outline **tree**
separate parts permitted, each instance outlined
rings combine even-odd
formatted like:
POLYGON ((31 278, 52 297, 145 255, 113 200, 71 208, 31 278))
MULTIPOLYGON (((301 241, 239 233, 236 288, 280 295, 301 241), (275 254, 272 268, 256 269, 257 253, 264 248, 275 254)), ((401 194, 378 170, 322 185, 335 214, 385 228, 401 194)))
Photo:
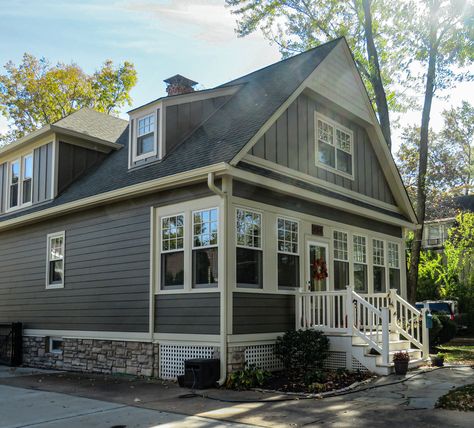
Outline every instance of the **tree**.
POLYGON ((413 302, 416 298, 416 290, 420 257, 422 236, 426 210, 428 150, 430 117, 433 98, 436 90, 449 88, 456 81, 467 77, 462 71, 464 67, 472 61, 473 55, 472 39, 470 33, 472 27, 473 7, 467 0, 424 0, 410 2, 412 14, 408 22, 400 22, 398 27, 404 34, 403 38, 408 54, 426 70, 423 76, 424 86, 424 99, 421 119, 416 204, 417 217, 421 227, 415 231, 415 235, 411 248, 410 265, 408 275, 408 299, 413 302))
POLYGON ((403 56, 396 54, 394 47, 386 36, 387 31, 386 26, 390 21, 392 15, 400 12, 399 3, 388 0, 356 0, 352 1, 332 0, 309 1, 305 0, 226 0, 226 3, 239 18, 236 31, 241 36, 246 36, 260 28, 266 38, 278 45, 284 57, 307 50, 329 40, 342 36, 346 37, 353 53, 354 58, 374 102, 386 143, 391 147, 391 136, 389 106, 396 108, 395 85, 398 68, 404 60, 403 56))
POLYGON ((77 64, 69 64, 59 63, 53 66, 44 58, 39 59, 25 52, 22 62, 18 66, 10 61, 4 66, 5 74, 0 75, 0 111, 10 122, 10 133, 2 138, 4 143, 17 139, 47 124, 53 123, 83 107, 89 107, 110 114, 115 114, 119 112, 120 107, 131 103, 130 92, 137 80, 136 72, 132 63, 126 61, 115 68, 111 60, 106 61, 99 70, 90 75, 86 74, 77 64))

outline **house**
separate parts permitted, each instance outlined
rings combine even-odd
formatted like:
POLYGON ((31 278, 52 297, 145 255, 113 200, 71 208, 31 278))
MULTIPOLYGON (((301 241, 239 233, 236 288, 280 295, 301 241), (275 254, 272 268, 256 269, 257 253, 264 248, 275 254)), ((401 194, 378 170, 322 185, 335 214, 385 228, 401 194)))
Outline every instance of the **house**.
POLYGON ((121 372, 175 379, 187 358, 217 356, 221 362, 221 379, 246 361, 271 370, 279 365, 272 352, 276 337, 294 328, 315 328, 329 334, 332 347, 327 367, 343 367, 389 373, 394 351, 407 348, 415 365, 427 357, 427 332, 419 322, 421 314, 404 300, 406 289, 404 234, 418 223, 345 39, 338 39, 209 90, 194 91, 195 82, 178 75, 168 79, 168 95, 130 111, 128 121, 83 109, 0 150, 0 190, 0 323, 23 322, 25 365, 107 373, 121 372))

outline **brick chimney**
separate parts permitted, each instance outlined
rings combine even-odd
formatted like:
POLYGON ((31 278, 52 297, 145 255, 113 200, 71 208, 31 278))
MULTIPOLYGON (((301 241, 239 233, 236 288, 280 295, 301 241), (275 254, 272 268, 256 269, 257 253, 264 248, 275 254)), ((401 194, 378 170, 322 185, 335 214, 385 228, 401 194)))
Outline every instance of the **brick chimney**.
POLYGON ((168 85, 166 89, 168 96, 179 95, 189 93, 194 91, 194 86, 198 84, 198 83, 178 74, 163 81, 168 85))

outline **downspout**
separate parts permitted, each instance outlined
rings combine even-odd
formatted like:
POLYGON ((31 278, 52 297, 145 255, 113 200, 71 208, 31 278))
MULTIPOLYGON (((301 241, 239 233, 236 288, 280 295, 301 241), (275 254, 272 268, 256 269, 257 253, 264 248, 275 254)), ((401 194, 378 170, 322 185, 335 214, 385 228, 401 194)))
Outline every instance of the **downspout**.
POLYGON ((227 192, 220 189, 215 185, 215 174, 212 172, 208 174, 207 184, 210 190, 221 198, 223 203, 222 218, 223 220, 221 230, 225 232, 221 234, 220 244, 223 249, 223 258, 224 262, 222 268, 222 272, 219 273, 220 278, 222 278, 222 286, 220 294, 220 372, 221 374, 218 383, 221 387, 225 383, 227 376, 227 313, 226 309, 227 305, 227 237, 227 226, 228 196, 227 192))

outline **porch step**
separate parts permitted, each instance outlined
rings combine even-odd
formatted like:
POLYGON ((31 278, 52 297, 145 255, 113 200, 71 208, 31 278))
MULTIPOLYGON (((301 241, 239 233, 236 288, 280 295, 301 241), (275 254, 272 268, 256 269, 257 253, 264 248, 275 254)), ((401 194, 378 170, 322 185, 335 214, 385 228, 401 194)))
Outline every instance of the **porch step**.
MULTIPOLYGON (((390 351, 406 351, 410 350, 410 342, 407 340, 393 340, 389 342, 389 347, 390 351)), ((353 343, 352 346, 361 347, 365 347, 370 348, 370 344, 369 346, 366 342, 361 343, 359 342, 357 343, 353 343)))
MULTIPOLYGON (((392 342, 400 341, 400 334, 396 332, 390 332, 389 337, 389 341, 392 342)), ((375 333, 368 333, 367 336, 375 341, 380 341, 381 337, 382 337, 380 332, 378 335, 375 333)), ((359 344, 366 344, 366 343, 363 339, 358 336, 353 336, 353 343, 354 345, 359 344)))
MULTIPOLYGON (((412 369, 417 368, 426 363, 426 361, 425 360, 421 358, 417 358, 417 359, 410 360, 408 367, 410 369, 412 369)), ((391 362, 387 365, 383 364, 377 364, 378 367, 384 368, 394 369, 394 364, 395 363, 391 362)))
MULTIPOLYGON (((411 361, 421 360, 422 356, 422 354, 420 350, 416 349, 409 349, 404 351, 409 354, 410 358, 410 362, 411 361)), ((369 353, 365 353, 365 356, 370 358, 375 356, 376 360, 376 365, 381 366, 383 365, 382 356, 380 355, 374 355, 369 353)), ((394 354, 399 351, 392 351, 392 349, 389 353, 389 363, 393 363, 393 360, 394 354)))

